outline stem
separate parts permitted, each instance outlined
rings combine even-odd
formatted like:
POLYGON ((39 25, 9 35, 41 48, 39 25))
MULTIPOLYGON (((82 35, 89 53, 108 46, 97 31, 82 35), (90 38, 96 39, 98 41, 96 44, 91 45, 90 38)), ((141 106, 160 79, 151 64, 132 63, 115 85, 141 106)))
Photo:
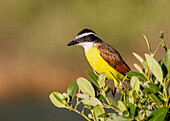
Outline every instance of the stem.
POLYGON ((105 92, 102 90, 101 89, 102 93, 102 94, 106 100, 109 105, 111 105, 109 101, 106 96, 105 92))
POLYGON ((81 112, 83 115, 84 113, 85 106, 84 106, 81 112))
POLYGON ((114 107, 110 105, 104 104, 104 108, 110 108, 117 112, 119 112, 119 110, 114 107))
POLYGON ((127 93, 129 93, 129 91, 123 83, 122 84, 124 87, 127 93))
POLYGON ((93 110, 90 110, 93 118, 93 121, 96 121, 95 117, 94 112, 93 110))
MULTIPOLYGON (((141 103, 139 103, 140 109, 144 108, 142 106, 141 103)), ((140 102, 140 101, 139 101, 140 102)))
POLYGON ((163 98, 165 98, 163 94, 163 92, 162 94, 159 90, 158 93, 163 96, 163 98))
POLYGON ((167 97, 169 96, 167 96, 166 83, 166 79, 165 77, 163 84, 162 84, 164 89, 165 101, 166 99, 165 104, 166 102, 166 107, 168 107, 168 98, 167 97))
POLYGON ((164 40, 161 41, 163 41, 163 45, 162 45, 166 52, 168 51, 166 50, 168 50, 166 45, 165 44, 164 40))
POLYGON ((127 74, 122 81, 122 83, 126 80, 127 76, 127 74))
POLYGON ((81 113, 77 110, 75 109, 71 109, 81 115, 86 119, 89 121, 91 121, 86 115, 81 113))
POLYGON ((80 112, 76 109, 71 107, 67 104, 66 103, 67 107, 66 108, 75 112, 83 116, 86 120, 91 121, 85 114, 80 112))
POLYGON ((148 70, 147 77, 150 77, 151 75, 151 71, 149 67, 148 70))
POLYGON ((115 107, 111 106, 110 102, 109 101, 106 96, 105 92, 102 90, 101 91, 103 92, 101 92, 104 97, 109 105, 105 104, 103 105, 107 106, 105 108, 109 107, 110 108, 111 108, 116 111, 118 112, 119 110, 118 111, 115 107))
POLYGON ((149 79, 145 74, 146 73, 142 73, 150 83, 152 81, 150 80, 149 79))
POLYGON ((154 56, 157 52, 160 47, 164 42, 164 40, 163 38, 161 43, 160 43, 152 56, 153 58, 154 56))
MULTIPOLYGON (((122 84, 127 92, 129 92, 129 91, 126 87, 123 82, 126 80, 127 76, 127 74, 122 81, 122 84)), ((129 81, 128 83, 127 81, 128 85, 129 87, 130 85, 129 81)))
POLYGON ((78 97, 77 99, 77 103, 75 107, 76 110, 77 108, 77 106, 83 101, 78 101, 78 97))
POLYGON ((142 36, 145 38, 148 48, 148 49, 151 56, 151 48, 148 40, 146 36, 144 35, 142 36))

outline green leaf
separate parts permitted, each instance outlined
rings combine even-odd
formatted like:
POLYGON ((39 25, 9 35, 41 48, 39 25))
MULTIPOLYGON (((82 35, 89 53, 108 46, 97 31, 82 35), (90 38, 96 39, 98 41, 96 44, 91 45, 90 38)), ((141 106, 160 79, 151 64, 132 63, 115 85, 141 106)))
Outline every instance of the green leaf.
POLYGON ((133 54, 143 65, 144 60, 137 54, 133 52, 133 54))
POLYGON ((161 95, 163 94, 156 93, 156 95, 160 100, 164 100, 165 98, 161 95))
POLYGON ((101 120, 99 121, 104 121, 104 117, 98 117, 106 112, 104 110, 101 106, 95 106, 94 109, 93 108, 97 121, 101 120))
POLYGON ((96 96, 99 92, 100 93, 99 89, 98 88, 91 80, 87 79, 92 85, 94 89, 95 93, 96 96))
POLYGON ((145 73, 148 73, 149 69, 149 67, 147 61, 144 61, 143 64, 144 65, 145 73))
POLYGON ((66 102, 62 101, 64 100, 64 97, 61 93, 57 92, 53 92, 54 97, 59 101, 59 102, 64 104, 66 102))
POLYGON ((160 101, 158 97, 153 93, 151 93, 150 95, 149 93, 149 98, 157 105, 160 107, 160 101))
POLYGON ((69 103, 70 99, 69 95, 67 93, 63 93, 64 99, 66 102, 67 103, 69 103))
POLYGON ((140 88, 140 84, 138 78, 135 76, 134 76, 131 78, 130 85, 134 91, 135 90, 136 90, 137 94, 140 88))
POLYGON ((135 106, 130 103, 129 102, 130 114, 132 117, 134 119, 136 111, 136 106, 135 106))
POLYGON ((98 76, 98 83, 100 88, 104 88, 105 87, 105 83, 106 75, 104 72, 98 76))
POLYGON ((154 84, 152 83, 148 83, 149 87, 149 89, 153 90, 155 94, 156 93, 161 90, 160 89, 160 88, 154 84))
POLYGON ((77 94, 75 95, 79 98, 85 99, 90 97, 89 96, 85 94, 77 94))
POLYGON ((117 108, 118 108, 118 100, 112 96, 109 96, 107 97, 110 103, 117 108))
POLYGON ((127 76, 131 78, 133 76, 139 77, 137 78, 142 82, 147 81, 146 77, 142 74, 141 73, 129 71, 130 72, 126 73, 127 76))
POLYGON ((146 116, 148 117, 153 111, 146 110, 146 116))
POLYGON ((158 81, 162 83, 163 79, 163 74, 160 66, 156 60, 151 56, 147 54, 145 54, 146 59, 149 66, 152 72, 157 79, 158 81))
POLYGON ((93 97, 95 97, 95 92, 93 87, 91 83, 86 79, 82 77, 79 77, 76 81, 79 87, 79 88, 83 93, 93 97))
POLYGON ((123 116, 119 116, 114 113, 113 113, 105 120, 108 121, 131 121, 131 120, 123 116))
POLYGON ((145 88, 143 91, 154 103, 160 107, 160 101, 156 95, 155 95, 154 91, 148 88, 145 88))
POLYGON ((161 65, 161 67, 163 74, 163 78, 165 78, 167 76, 168 72, 167 68, 164 63, 161 65))
POLYGON ((70 100, 71 101, 74 97, 77 87, 77 83, 76 82, 72 82, 67 89, 67 94, 71 97, 70 100))
POLYGON ((95 106, 94 109, 94 111, 97 117, 98 116, 104 114, 105 112, 103 108, 99 106, 95 106))
POLYGON ((104 102, 104 98, 102 94, 100 94, 96 97, 102 102, 104 102))
MULTIPOLYGON (((123 99, 124 97, 123 101, 126 105, 131 99, 130 100, 130 95, 126 93, 124 93, 123 99)), ((123 95, 123 94, 122 93, 122 95, 123 95)))
POLYGON ((144 88, 142 91, 147 95, 150 95, 148 94, 154 93, 154 91, 148 88, 144 88))
POLYGON ((167 69, 170 74, 170 48, 169 48, 165 56, 164 60, 163 64, 164 63, 167 68, 167 69))
POLYGON ((125 111, 127 111, 127 107, 126 106, 122 101, 118 101, 118 107, 122 113, 125 111))
POLYGON ((88 97, 90 98, 84 98, 86 99, 82 100, 83 103, 87 105, 95 106, 100 105, 98 106, 103 106, 103 105, 97 98, 93 97, 88 97))
POLYGON ((98 105, 103 106, 103 105, 97 98, 89 96, 90 95, 82 94, 76 94, 77 97, 82 99, 82 102, 87 105, 95 106, 98 105))
POLYGON ((169 80, 167 87, 168 96, 170 96, 170 82, 169 80))
POLYGON ((134 62, 134 67, 141 73, 143 73, 142 68, 141 70, 140 66, 135 63, 134 62))
POLYGON ((148 120, 149 121, 163 121, 165 118, 167 114, 168 110, 168 108, 164 107, 160 107, 162 108, 159 108, 155 110, 149 115, 148 120))
POLYGON ((49 97, 51 101, 56 107, 63 108, 65 107, 65 105, 63 101, 64 97, 61 93, 57 92, 54 92, 50 94, 49 97))
POLYGON ((138 114, 138 119, 140 120, 144 120, 145 116, 145 112, 146 113, 144 110, 140 110, 138 114))
POLYGON ((134 104, 134 99, 131 97, 129 97, 127 102, 125 103, 128 103, 128 101, 130 103, 134 104))
POLYGON ((126 117, 129 117, 129 111, 127 110, 123 112, 122 115, 126 117))
POLYGON ((98 85, 98 81, 97 83, 98 79, 98 76, 94 73, 90 71, 87 70, 85 71, 88 76, 98 85))
POLYGON ((95 93, 96 96, 98 93, 100 93, 100 91, 97 86, 93 83, 91 83, 94 89, 95 93))
POLYGON ((136 95, 137 97, 136 91, 133 91, 132 94, 134 102, 135 104, 136 102, 136 95))
POLYGON ((150 54, 151 53, 151 49, 148 39, 147 38, 143 33, 143 37, 145 38, 148 48, 150 54))

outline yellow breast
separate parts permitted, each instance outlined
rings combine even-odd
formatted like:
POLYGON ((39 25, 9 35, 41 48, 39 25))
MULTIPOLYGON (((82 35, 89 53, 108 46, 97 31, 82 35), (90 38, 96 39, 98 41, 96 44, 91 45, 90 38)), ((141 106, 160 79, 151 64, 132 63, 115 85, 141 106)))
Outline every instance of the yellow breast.
POLYGON ((117 80, 113 77, 116 76, 115 77, 119 79, 123 79, 124 77, 125 76, 121 74, 113 68, 101 57, 100 52, 97 47, 98 46, 93 46, 95 47, 92 47, 85 51, 85 54, 88 61, 92 67, 97 73, 102 74, 100 73, 104 72, 106 73, 106 77, 110 80, 113 80, 117 86, 118 81, 117 83, 117 80), (111 72, 115 75, 113 76, 113 75, 109 72, 111 72))

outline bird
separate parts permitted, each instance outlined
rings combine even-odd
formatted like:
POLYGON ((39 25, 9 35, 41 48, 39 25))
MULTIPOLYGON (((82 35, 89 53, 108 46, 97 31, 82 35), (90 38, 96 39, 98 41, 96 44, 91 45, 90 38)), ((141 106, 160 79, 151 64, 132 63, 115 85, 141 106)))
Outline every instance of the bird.
POLYGON ((101 40, 98 36, 93 30, 89 29, 84 29, 78 33, 74 40, 67 44, 67 46, 71 46, 76 45, 82 46, 84 49, 87 60, 93 69, 94 70, 99 74, 103 73, 103 71, 106 75, 106 77, 109 81, 110 80, 114 81, 115 85, 115 87, 117 87, 119 83, 117 79, 123 80, 127 72, 131 71, 130 70, 129 66, 127 65, 120 55, 117 50, 116 50, 108 44, 101 40))

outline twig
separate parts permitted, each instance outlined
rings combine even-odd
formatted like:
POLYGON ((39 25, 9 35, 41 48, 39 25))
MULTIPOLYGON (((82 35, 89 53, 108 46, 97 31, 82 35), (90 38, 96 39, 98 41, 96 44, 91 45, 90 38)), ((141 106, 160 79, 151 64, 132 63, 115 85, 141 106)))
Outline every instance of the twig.
POLYGON ((91 121, 85 114, 78 111, 77 109, 73 108, 66 104, 67 107, 66 108, 75 112, 81 115, 86 119, 89 121, 91 121))

